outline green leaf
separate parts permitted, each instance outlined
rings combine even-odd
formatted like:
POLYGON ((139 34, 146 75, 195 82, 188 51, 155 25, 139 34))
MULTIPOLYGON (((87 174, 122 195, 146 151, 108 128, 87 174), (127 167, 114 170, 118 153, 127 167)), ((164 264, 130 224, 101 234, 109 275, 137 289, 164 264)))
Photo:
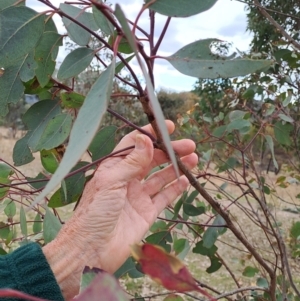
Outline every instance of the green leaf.
POLYGON ((216 39, 206 39, 194 42, 185 46, 171 56, 164 58, 167 60, 180 72, 186 75, 198 78, 210 79, 221 78, 227 78, 246 75, 252 73, 264 70, 274 63, 270 60, 254 60, 246 58, 235 58, 215 55, 211 51, 210 47, 213 42, 220 42, 216 39))
POLYGON ((153 244, 158 245, 162 247, 168 252, 172 251, 171 250, 171 246, 167 243, 172 243, 173 241, 172 237, 169 231, 163 231, 159 232, 152 234, 145 239, 146 241, 147 242, 153 244))
POLYGON ((184 301, 184 299, 180 296, 175 294, 171 294, 169 295, 162 300, 164 301, 184 301))
POLYGON ((183 251, 186 245, 187 239, 181 238, 176 240, 175 240, 173 245, 173 249, 174 249, 176 255, 177 255, 183 251))
MULTIPOLYGON (((116 64, 115 73, 116 74, 118 74, 124 67, 125 66, 123 62, 121 61, 120 61, 116 64)), ((136 54, 134 54, 130 56, 125 59, 126 62, 128 63, 135 55, 136 54)))
POLYGON ((26 216, 23 206, 21 206, 20 211, 20 222, 21 232, 26 239, 27 236, 27 225, 26 216))
POLYGON ((159 129, 170 160, 173 165, 176 174, 179 179, 179 170, 174 151, 171 142, 170 138, 165 122, 165 118, 162 111, 161 107, 154 92, 153 86, 145 66, 139 55, 136 44, 135 38, 132 33, 125 16, 120 6, 117 3, 115 11, 115 15, 120 23, 128 41, 135 54, 146 81, 146 86, 148 94, 149 99, 152 106, 153 113, 156 119, 157 123, 159 129))
POLYGON ((55 59, 58 47, 62 45, 62 38, 64 37, 55 32, 45 32, 42 37, 39 43, 35 49, 35 59, 37 63, 36 76, 42 88, 47 85, 55 69, 55 59))
POLYGON ((50 211, 48 207, 45 207, 46 211, 45 218, 44 216, 43 228, 44 230, 43 233, 45 245, 46 244, 50 242, 56 237, 62 226, 60 222, 56 216, 50 211))
POLYGON ((236 166, 238 162, 238 160, 234 157, 229 157, 224 164, 219 167, 218 172, 219 173, 232 169, 234 169, 236 166))
POLYGON ((222 267, 222 263, 221 263, 220 259, 214 256, 212 257, 210 257, 211 264, 206 270, 206 272, 211 274, 212 273, 216 272, 218 270, 222 267))
POLYGON ((162 221, 163 220, 159 220, 157 221, 151 226, 149 230, 151 231, 149 232, 158 232, 168 229, 166 222, 162 221))
POLYGON ((183 203, 183 209, 184 213, 188 215, 189 216, 197 216, 202 214, 205 213, 205 208, 203 207, 195 207, 195 206, 191 204, 183 203))
POLYGON ((267 143, 272 155, 273 163, 275 168, 278 169, 278 164, 275 157, 274 150, 274 145, 272 137, 269 135, 265 135, 265 138, 267 143))
MULTIPOLYGON (((94 19, 93 14, 87 12, 83 9, 78 8, 74 6, 62 3, 60 5, 60 10, 79 22, 85 26, 93 31, 98 30, 98 27, 94 19)), ((76 43, 81 46, 85 46, 88 44, 91 34, 83 28, 75 23, 69 19, 63 16, 62 20, 64 24, 70 38, 76 43)))
POLYGON ((197 253, 202 255, 204 256, 213 257, 216 252, 219 249, 214 245, 213 245, 209 248, 208 249, 205 245, 204 247, 204 242, 202 239, 199 243, 198 241, 192 251, 193 253, 197 253))
MULTIPOLYGON (((149 6, 149 9, 153 10, 163 15, 174 17, 187 17, 195 15, 201 13, 210 9, 218 0, 203 0, 196 2, 188 0, 171 0, 173 1, 165 0, 158 0, 149 6)), ((152 0, 146 0, 145 3, 148 3, 152 0)))
POLYGON ((94 161, 111 153, 116 145, 115 136, 117 130, 117 126, 107 126, 99 131, 94 138, 88 149, 92 154, 92 161, 94 161))
POLYGON ((7 164, 3 162, 0 162, 0 177, 3 178, 7 178, 14 173, 14 170, 7 164))
POLYGON ((4 212, 8 218, 11 218, 15 216, 16 214, 16 206, 14 201, 9 200, 5 200, 4 202, 6 205, 6 209, 5 207, 4 212))
POLYGON ((6 185, 8 186, 4 186, 0 188, 0 200, 4 198, 7 194, 9 190, 10 187, 9 186, 11 182, 9 179, 5 178, 0 178, 0 185, 6 185))
MULTIPOLYGON (((84 188, 85 180, 86 182, 85 176, 85 172, 81 171, 70 177, 64 180, 61 186, 51 197, 49 202, 48 203, 48 207, 52 208, 56 208, 61 207, 67 205, 71 203, 77 202, 82 194, 84 188)), ((76 166, 70 171, 74 171, 88 164, 89 163, 83 161, 76 164, 76 166)))
POLYGON ((290 230, 290 236, 295 239, 299 239, 297 238, 300 237, 300 222, 297 222, 293 223, 293 224, 290 230))
POLYGON ((274 124, 274 131, 275 139, 282 145, 290 146, 292 143, 291 136, 290 134, 293 129, 293 126, 290 124, 283 124, 281 123, 283 122, 279 121, 274 124))
MULTIPOLYGON (((0 247, 0 255, 6 255, 7 253, 4 249, 0 247)), ((1 227, 1 226, 0 225, 0 227, 1 227)))
POLYGON ((102 118, 105 114, 112 90, 112 86, 115 67, 115 61, 113 60, 110 66, 104 71, 93 85, 88 94, 78 114, 76 121, 75 121, 71 132, 68 146, 61 162, 55 173, 50 180, 41 194, 37 197, 32 206, 38 203, 59 184, 81 157, 91 142, 97 131, 100 125, 102 118))
POLYGON ((40 156, 41 162, 46 171, 52 174, 55 172, 59 164, 59 163, 55 154, 53 150, 43 150, 40 152, 40 156))
POLYGON ((41 217, 39 213, 37 213, 34 219, 33 228, 32 226, 33 230, 33 233, 36 234, 41 232, 42 230, 42 223, 43 225, 41 217))
POLYGON ((61 93, 60 95, 62 102, 63 105, 67 108, 80 108, 82 105, 85 99, 85 96, 75 92, 64 92, 66 93, 61 93))
POLYGON ((294 123, 294 119, 289 116, 286 115, 281 113, 282 114, 278 114, 278 117, 282 120, 290 123, 294 123))
POLYGON ((29 183, 31 187, 32 186, 35 189, 40 189, 44 187, 45 187, 45 186, 48 181, 48 179, 44 174, 40 173, 34 178, 26 177, 26 179, 28 182, 36 180, 46 180, 44 181, 29 183))
POLYGON ((0 11, 11 6, 19 5, 22 6, 20 5, 25 5, 25 0, 22 0, 20 3, 20 0, 1 0, 0 3, 0 11))
POLYGON ((94 55, 94 50, 88 48, 82 47, 84 48, 78 48, 73 51, 67 55, 60 67, 57 75, 58 79, 63 80, 73 77, 79 74, 85 70, 90 64, 93 59, 94 55))
POLYGON ((231 122, 235 120, 243 120, 245 115, 246 115, 247 112, 245 111, 237 110, 233 110, 235 111, 231 111, 228 115, 228 117, 231 122))
POLYGON ((139 278, 144 276, 144 274, 137 270, 136 265, 132 257, 129 257, 125 262, 114 274, 114 276, 118 279, 128 274, 130 278, 139 278))
POLYGON ((226 130, 229 132, 233 131, 234 130, 239 130, 239 131, 243 129, 244 128, 249 128, 250 130, 251 124, 248 120, 240 119, 236 119, 229 123, 226 130))
POLYGON ((222 137, 225 134, 227 127, 226 125, 222 125, 222 126, 215 128, 213 132, 213 136, 217 137, 218 138, 222 137))
POLYGON ((72 116, 69 114, 62 114, 54 116, 50 119, 45 128, 36 146, 35 147, 36 150, 46 149, 47 150, 53 149, 53 148, 58 146, 64 142, 67 138, 68 137, 71 130, 72 122, 72 116))
POLYGON ((24 93, 24 87, 21 80, 21 75, 23 80, 27 80, 34 76, 34 69, 36 65, 31 54, 25 56, 21 59, 17 61, 12 65, 4 69, 4 73, 0 77, 0 116, 5 116, 8 111, 8 103, 17 103, 20 99, 24 93))
MULTIPOLYGON (((122 37, 118 45, 118 52, 126 54, 130 54, 134 52, 132 48, 126 38, 122 37)), ((108 41, 109 45, 111 45, 111 47, 113 47, 116 39, 118 35, 118 33, 116 32, 112 35, 111 35, 108 41)))
MULTIPOLYGON (((27 126, 28 130, 27 134, 20 140, 16 144, 13 150, 13 156, 15 165, 19 166, 28 163, 34 159, 28 148, 29 146, 33 152, 43 149, 40 142, 41 137, 48 137, 47 134, 49 130, 49 126, 52 126, 53 122, 49 123, 52 119, 61 113, 61 108, 59 105, 59 101, 55 100, 43 100, 32 105, 22 118, 25 125, 27 126), (46 133, 44 132, 48 126, 48 129, 46 133)), ((58 144, 52 146, 51 148, 55 147, 61 144, 65 139, 65 137, 62 141, 59 134, 56 141, 58 144)))
MULTIPOLYGON (((96 23, 102 32, 108 36, 112 35, 114 32, 114 28, 112 24, 105 16, 101 11, 97 9, 97 7, 93 5, 92 8, 94 18, 96 23)), ((109 13, 108 10, 107 12, 109 13)), ((111 16, 113 17, 112 14, 111 16)))
POLYGON ((24 6, 20 6, 18 7, 10 7, 4 10, 0 11, 0 26, 1 30, 0 41, 0 67, 7 68, 30 52, 36 45, 40 39, 44 30, 44 15, 39 15, 33 10, 24 6))
POLYGON ((199 194, 200 193, 196 190, 192 191, 194 192, 191 192, 189 196, 185 199, 184 203, 191 204, 199 194))
MULTIPOLYGON (((226 231, 226 228, 220 227, 209 227, 205 232, 202 239, 203 239, 203 246, 209 249, 214 245, 219 235, 223 234, 226 231)), ((214 226, 221 226, 226 225, 225 220, 219 215, 217 215, 212 224, 214 226)))
POLYGON ((260 287, 267 288, 269 287, 269 284, 266 278, 258 277, 256 281, 256 285, 260 287))
POLYGON ((6 224, 2 222, 0 222, 0 238, 5 240, 7 239, 10 232, 10 228, 9 225, 6 224))
POLYGON ((254 277, 257 272, 258 274, 259 270, 257 268, 249 266, 245 267, 245 268, 242 274, 244 275, 242 276, 249 277, 254 277))

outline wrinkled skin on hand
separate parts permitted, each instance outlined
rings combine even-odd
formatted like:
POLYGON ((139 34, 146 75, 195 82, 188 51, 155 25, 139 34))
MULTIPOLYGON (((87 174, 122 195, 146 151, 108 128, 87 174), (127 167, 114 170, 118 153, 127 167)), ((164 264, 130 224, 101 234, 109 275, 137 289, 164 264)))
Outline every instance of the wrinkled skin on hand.
MULTIPOLYGON (((93 178, 87 183, 78 207, 73 216, 63 228, 56 239, 52 243, 52 251, 60 249, 61 255, 48 260, 57 279, 67 279, 67 274, 63 277, 58 275, 62 267, 57 268, 57 273, 53 267, 56 261, 63 260, 63 253, 70 254, 69 263, 64 265, 77 269, 73 276, 85 265, 101 268, 111 273, 115 272, 123 263, 130 254, 130 245, 140 242, 163 209, 174 201, 188 186, 188 179, 184 175, 177 179, 172 164, 144 179, 153 168, 169 161, 164 152, 154 148, 150 138, 133 131, 122 139, 114 151, 135 145, 133 151, 126 151, 126 156, 112 157, 102 162, 96 171, 93 178), (71 262, 71 256, 77 256, 77 266, 71 262), (66 250, 62 251, 62 244, 66 250)), ((198 158, 194 152, 195 146, 193 141, 185 139, 172 142, 173 147, 188 168, 192 168, 197 164, 198 158)), ((68 289, 72 284, 61 285, 64 294, 67 299, 76 293, 77 288, 68 289)), ((174 131, 174 123, 167 121, 167 126, 170 133, 174 131)), ((155 135, 150 125, 144 127, 144 129, 155 135)), ((51 257, 49 254, 50 250, 46 250, 45 255, 51 257)))

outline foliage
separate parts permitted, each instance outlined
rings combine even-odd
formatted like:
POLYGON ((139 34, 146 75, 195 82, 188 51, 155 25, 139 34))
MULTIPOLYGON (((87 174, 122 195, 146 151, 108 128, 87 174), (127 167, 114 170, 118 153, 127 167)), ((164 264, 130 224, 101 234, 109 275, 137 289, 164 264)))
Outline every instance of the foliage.
MULTIPOLYGON (((21 245, 34 240, 44 245, 54 239, 61 226, 62 218, 55 209, 77 202, 96 165, 110 155, 124 126, 140 130, 140 126, 147 117, 156 130, 155 145, 167 153, 176 171, 185 174, 195 189, 184 193, 174 206, 170 206, 152 227, 144 245, 133 252, 134 257, 141 264, 142 268, 130 257, 116 273, 117 277, 128 276, 134 278, 143 276, 142 269, 168 287, 185 293, 186 279, 193 288, 212 299, 240 293, 242 297, 257 300, 262 298, 270 300, 292 299, 299 294, 288 264, 291 259, 286 249, 281 227, 268 206, 269 197, 279 198, 277 186, 284 189, 300 179, 297 163, 293 163, 294 170, 289 177, 278 175, 275 186, 269 183, 255 164, 260 149, 267 149, 274 166, 279 170, 278 146, 287 152, 291 160, 297 155, 299 136, 297 97, 296 91, 292 89, 280 90, 283 85, 294 87, 297 76, 299 54, 287 46, 266 55, 267 59, 215 51, 222 48, 222 42, 212 38, 192 42, 167 57, 159 56, 159 49, 171 18, 192 16, 213 8, 217 0, 204 0, 198 5, 189 0, 174 0, 170 6, 165 0, 145 1, 140 10, 149 10, 149 28, 155 29, 157 13, 166 16, 165 27, 156 41, 153 29, 148 33, 140 27, 139 17, 129 23, 119 5, 114 9, 100 1, 84 1, 80 7, 63 2, 58 8, 51 1, 39 0, 48 7, 40 14, 25 6, 23 1, 7 0, 0 2, 0 72, 0 114, 5 115, 10 105, 17 103, 24 94, 37 95, 40 100, 31 106, 22 117, 27 133, 15 143, 13 151, 14 167, 1 159, 0 170, 0 209, 6 217, 0 224, 1 255, 16 247, 17 241, 21 245), (199 78, 194 91, 199 97, 189 94, 172 94, 159 91, 156 96, 153 66, 157 58, 166 60, 181 73, 199 78), (173 119, 178 119, 181 136, 195 139, 200 160, 198 168, 192 175, 175 154, 165 125, 163 112, 173 119), (218 289, 206 283, 195 281, 189 272, 170 252, 182 259, 192 253, 201 262, 205 262, 205 275, 213 278, 221 272, 231 276, 231 285, 236 288, 222 295, 218 289), (34 153, 39 153, 44 171, 31 178, 16 167, 35 161, 34 153), (72 40, 70 52, 55 72, 58 49, 66 39, 72 40), (233 271, 233 262, 223 250, 226 243, 235 252, 240 264, 238 271, 233 271), (60 15, 67 31, 66 35, 60 35, 52 18, 54 14, 60 15), (258 250, 255 234, 246 226, 249 221, 266 245, 266 249, 258 250), (256 286, 240 285, 239 277, 256 277, 256 286), (131 60, 133 56, 139 64, 143 79, 133 70, 131 60), (32 207, 35 217, 25 213, 25 207, 32 207), (142 43, 148 44, 150 56, 146 53, 142 43), (45 197, 48 205, 45 209, 40 204, 45 197), (211 298, 201 287, 217 295, 211 298), (174 111, 174 107, 183 111, 188 109, 187 114, 174 111), (238 188, 231 193, 228 187, 238 188), (239 77, 232 80, 218 78, 239 77), (235 208, 240 216, 231 212, 235 208), (83 154, 90 160, 83 161, 83 154)), ((108 300, 127 300, 123 292, 112 278, 96 269, 86 273, 95 273, 100 282, 85 283, 82 293, 76 299, 91 300, 105 291, 108 300)), ((172 294, 164 300, 182 300, 181 296, 172 294)), ((298 229, 295 225, 291 234, 294 240, 298 229)))

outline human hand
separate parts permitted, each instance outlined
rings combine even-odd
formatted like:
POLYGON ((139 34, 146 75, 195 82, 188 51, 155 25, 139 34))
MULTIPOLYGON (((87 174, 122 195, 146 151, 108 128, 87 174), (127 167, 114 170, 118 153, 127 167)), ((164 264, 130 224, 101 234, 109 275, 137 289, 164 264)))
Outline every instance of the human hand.
MULTIPOLYGON (((100 164, 93 177, 86 186, 78 207, 73 216, 63 228, 56 239, 45 247, 45 255, 55 251, 61 255, 56 255, 56 260, 71 255, 71 257, 76 256, 76 265, 69 259, 66 268, 80 274, 85 265, 99 267, 111 273, 115 272, 130 255, 130 245, 139 242, 144 236, 163 209, 177 198, 188 186, 188 181, 185 176, 181 176, 177 181, 174 169, 171 165, 153 174, 144 181, 145 176, 155 167, 169 161, 164 152, 154 148, 150 138, 135 131, 123 138, 115 150, 120 150, 135 144, 135 148, 127 156, 111 157, 100 164)), ((188 168, 193 168, 197 163, 198 159, 194 153, 195 145, 193 141, 186 139, 172 142, 173 147, 188 168)), ((174 131, 174 123, 167 121, 167 126, 170 133, 174 131)), ((155 135, 149 124, 143 129, 155 135)), ((55 270, 50 263, 55 275, 55 270)), ((65 270, 60 267, 59 271, 65 270)))

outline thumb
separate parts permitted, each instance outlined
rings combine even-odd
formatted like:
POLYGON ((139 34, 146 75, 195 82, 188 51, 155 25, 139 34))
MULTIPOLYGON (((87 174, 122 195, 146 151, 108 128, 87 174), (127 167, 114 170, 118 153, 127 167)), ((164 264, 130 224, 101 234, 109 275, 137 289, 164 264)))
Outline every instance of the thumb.
POLYGON ((115 166, 114 172, 116 172, 115 180, 126 182, 130 181, 136 178, 141 179, 145 176, 148 171, 150 165, 152 161, 154 152, 153 145, 151 140, 147 135, 137 134, 136 137, 134 150, 115 166))

